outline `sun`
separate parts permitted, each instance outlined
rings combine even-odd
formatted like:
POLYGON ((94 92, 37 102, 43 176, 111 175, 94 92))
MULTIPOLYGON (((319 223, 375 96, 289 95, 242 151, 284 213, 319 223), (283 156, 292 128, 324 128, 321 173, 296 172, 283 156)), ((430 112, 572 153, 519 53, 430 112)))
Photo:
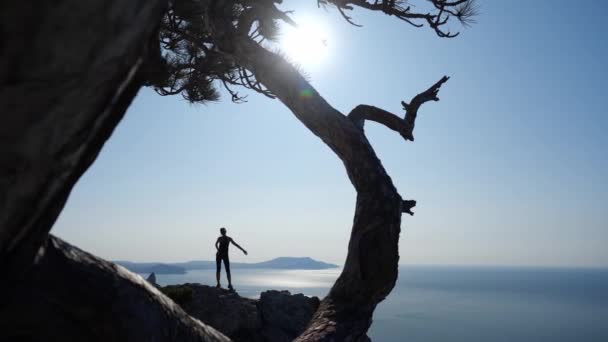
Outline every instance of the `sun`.
POLYGON ((298 65, 304 68, 317 67, 327 60, 329 54, 328 31, 321 22, 317 20, 304 18, 297 20, 298 26, 296 27, 286 25, 282 28, 279 43, 280 50, 285 53, 288 59, 298 65))

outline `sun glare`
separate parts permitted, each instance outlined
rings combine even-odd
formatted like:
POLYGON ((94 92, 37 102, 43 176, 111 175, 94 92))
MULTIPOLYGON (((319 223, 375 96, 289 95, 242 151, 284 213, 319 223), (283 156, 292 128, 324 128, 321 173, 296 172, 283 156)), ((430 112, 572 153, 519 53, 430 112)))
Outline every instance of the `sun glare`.
POLYGON ((294 27, 287 25, 282 29, 279 43, 281 51, 286 54, 289 60, 305 68, 318 66, 327 60, 329 52, 327 36, 328 32, 321 22, 313 20, 307 20, 297 19, 298 27, 294 27))

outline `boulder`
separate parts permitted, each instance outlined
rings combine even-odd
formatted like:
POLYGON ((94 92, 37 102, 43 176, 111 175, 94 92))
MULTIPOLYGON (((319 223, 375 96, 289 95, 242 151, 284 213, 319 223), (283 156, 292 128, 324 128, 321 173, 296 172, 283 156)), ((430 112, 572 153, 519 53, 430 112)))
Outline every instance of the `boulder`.
POLYGON ((257 301, 250 299, 241 297, 235 292, 199 284, 185 284, 181 285, 171 285, 162 288, 162 291, 181 305, 184 310, 192 316, 224 333, 235 341, 261 341, 261 337, 262 321, 256 305, 257 301))
POLYGON ((319 300, 316 296, 311 298, 300 294, 291 295, 289 291, 267 291, 262 293, 258 305, 263 323, 263 334, 266 341, 281 342, 289 342, 303 332, 319 305, 319 300))
POLYGON ((319 299, 315 297, 308 297, 301 294, 292 295, 287 291, 267 291, 262 293, 259 300, 241 297, 235 292, 199 284, 168 285, 161 288, 162 291, 180 305, 189 314, 223 333, 236 342, 284 342, 291 341, 303 332, 319 305, 319 299))
POLYGON ((0 341, 47 341, 51 342, 112 341, 120 342, 143 341, 216 342, 230 342, 228 338, 219 332, 189 315, 181 308, 141 277, 120 266, 94 256, 51 235, 37 254, 36 261, 27 271, 13 292, 5 293, 0 301, 0 341))

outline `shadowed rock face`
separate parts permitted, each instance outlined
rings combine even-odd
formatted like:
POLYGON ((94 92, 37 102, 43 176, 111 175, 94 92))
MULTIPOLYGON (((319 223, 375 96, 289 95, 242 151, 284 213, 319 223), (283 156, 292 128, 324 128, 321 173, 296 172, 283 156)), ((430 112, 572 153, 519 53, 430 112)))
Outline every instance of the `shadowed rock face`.
POLYGON ((163 292, 180 304, 187 313, 222 332, 235 341, 272 342, 284 342, 291 341, 303 332, 319 305, 319 299, 315 297, 310 298, 300 294, 293 295, 286 291, 267 291, 262 293, 259 300, 244 298, 234 292, 198 284, 169 285, 162 288, 163 292))
POLYGON ((300 294, 291 295, 288 291, 267 291, 262 293, 258 305, 261 314, 264 322, 263 334, 267 341, 292 341, 294 338, 302 333, 319 305, 319 299, 315 297, 310 298, 300 294))
POLYGON ((230 340, 222 334, 188 315, 184 310, 139 276, 121 267, 87 253, 55 237, 51 236, 37 254, 36 261, 27 271, 17 287, 0 298, 0 341, 98 342, 125 341, 229 342, 230 340))

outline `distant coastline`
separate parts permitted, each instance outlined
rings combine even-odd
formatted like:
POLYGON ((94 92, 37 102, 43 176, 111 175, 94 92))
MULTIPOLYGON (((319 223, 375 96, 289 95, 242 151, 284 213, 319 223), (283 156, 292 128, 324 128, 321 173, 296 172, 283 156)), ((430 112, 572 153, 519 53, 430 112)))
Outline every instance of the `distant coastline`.
MULTIPOLYGON (((113 262, 128 269, 133 272, 138 273, 175 274, 185 274, 188 270, 215 269, 216 266, 215 261, 198 260, 174 263, 135 262, 119 260, 113 262)), ((336 268, 340 266, 316 260, 309 257, 279 257, 267 261, 255 263, 231 263, 231 268, 236 269, 270 269, 293 270, 318 270, 336 268)))

